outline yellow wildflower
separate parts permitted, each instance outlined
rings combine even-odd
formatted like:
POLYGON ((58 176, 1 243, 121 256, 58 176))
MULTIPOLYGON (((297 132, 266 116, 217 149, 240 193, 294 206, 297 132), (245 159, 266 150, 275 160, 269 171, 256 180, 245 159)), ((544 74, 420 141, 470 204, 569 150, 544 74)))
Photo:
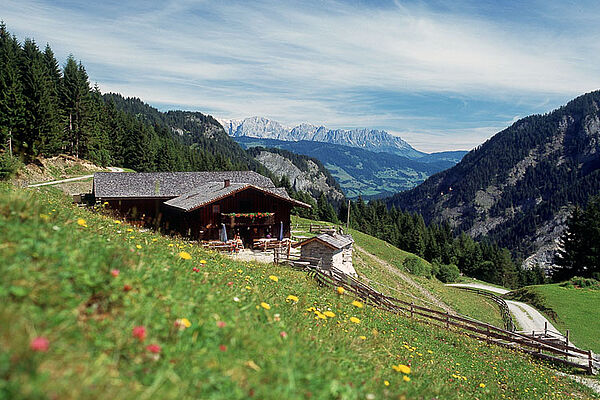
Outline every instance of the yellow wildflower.
POLYGON ((297 296, 292 295, 288 295, 286 299, 286 301, 289 301, 298 302, 298 300, 299 300, 297 296))
POLYGON ((82 218, 80 218, 77 220, 77 224, 83 227, 87 227, 86 220, 82 218))
POLYGON ((362 340, 366 340, 366 336, 362 335, 358 337, 362 340))
POLYGON ((267 303, 265 302, 261 302, 260 306, 265 309, 268 310, 272 307, 267 303))
POLYGON ((278 282, 278 277, 273 275, 271 275, 270 274, 269 279, 275 282, 278 282))
POLYGON ((186 318, 182 318, 181 321, 182 324, 187 328, 189 328, 191 326, 191 322, 186 318))
POLYGON ((201 264, 206 264, 206 260, 203 259, 201 260, 200 261, 201 264))
POLYGON ((411 378, 405 375, 403 376, 403 380, 406 382, 410 382, 411 378))
POLYGON ((136 247, 137 249, 141 249, 143 247, 141 245, 137 244, 136 247))
POLYGON ((351 304, 359 308, 363 308, 363 303, 360 302, 356 300, 354 300, 351 304))
POLYGON ((323 314, 327 317, 331 318, 335 317, 335 313, 332 313, 334 312, 327 310, 329 311, 325 311, 323 314))
POLYGON ((337 287, 337 293, 341 295, 345 292, 345 289, 342 287, 337 287))
POLYGON ((396 365, 398 366, 393 365, 392 368, 398 372, 400 372, 404 374, 409 374, 411 373, 411 369, 409 366, 402 364, 396 365))
POLYGON ((185 260, 188 260, 192 258, 190 254, 187 252, 183 251, 179 253, 179 257, 185 260))
POLYGON ((132 228, 128 228, 127 231, 128 232, 133 232, 133 229, 132 228))
POLYGON ((174 244, 170 243, 169 242, 168 247, 174 247, 174 244))
POLYGON ((152 241, 153 242, 155 242, 159 240, 157 238, 153 238, 152 241))
POLYGON ((485 388, 486 385, 484 383, 480 383, 479 386, 481 388, 485 388))
POLYGON ((354 323, 358 324, 360 323, 360 319, 359 319, 355 317, 351 317, 349 320, 354 323))
POLYGON ((390 385, 389 381, 385 380, 384 379, 384 384, 385 386, 389 386, 390 385))
POLYGON ((123 223, 119 220, 114 220, 113 222, 118 225, 119 224, 123 223))

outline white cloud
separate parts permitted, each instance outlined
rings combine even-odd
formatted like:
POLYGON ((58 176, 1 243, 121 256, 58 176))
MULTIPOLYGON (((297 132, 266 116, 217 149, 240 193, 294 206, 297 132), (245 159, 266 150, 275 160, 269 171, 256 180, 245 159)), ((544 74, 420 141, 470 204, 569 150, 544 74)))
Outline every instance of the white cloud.
MULTIPOLYGON (((101 88, 141 98, 153 104, 175 104, 231 118, 262 114, 290 125, 304 121, 343 127, 376 126, 400 132, 417 147, 426 148, 433 132, 426 122, 438 114, 433 108, 428 119, 390 104, 383 107, 361 102, 364 90, 401 94, 424 92, 495 100, 537 102, 538 106, 523 107, 524 111, 544 109, 538 104, 559 105, 547 99, 568 98, 600 87, 600 52, 596 39, 598 28, 592 23, 586 37, 563 35, 553 30, 535 31, 525 26, 515 29, 478 17, 437 13, 427 9, 404 6, 385 10, 352 6, 342 3, 303 2, 295 5, 280 1, 246 2, 172 1, 151 9, 144 2, 126 9, 95 4, 91 13, 85 6, 78 9, 67 9, 41 2, 7 0, 2 12, 9 30, 49 42, 59 56, 71 52, 83 60, 93 80, 98 80, 101 88), (418 130, 418 121, 426 126, 418 130)), ((437 129, 436 136, 449 146, 474 147, 488 134, 489 127, 473 128, 469 123, 459 130, 464 116, 457 115, 454 120, 448 119, 448 129, 437 129)))

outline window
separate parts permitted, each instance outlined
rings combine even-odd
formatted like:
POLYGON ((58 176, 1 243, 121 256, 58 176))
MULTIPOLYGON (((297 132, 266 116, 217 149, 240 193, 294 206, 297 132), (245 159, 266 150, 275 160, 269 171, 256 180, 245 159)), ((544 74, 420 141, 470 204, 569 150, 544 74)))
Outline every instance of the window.
POLYGON ((212 210, 213 214, 217 214, 220 213, 220 205, 218 204, 212 206, 212 210))

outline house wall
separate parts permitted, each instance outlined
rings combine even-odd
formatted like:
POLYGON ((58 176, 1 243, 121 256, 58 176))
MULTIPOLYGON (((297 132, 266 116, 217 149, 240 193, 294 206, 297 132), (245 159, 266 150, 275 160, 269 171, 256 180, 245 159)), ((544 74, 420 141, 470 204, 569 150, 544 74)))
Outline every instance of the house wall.
POLYGON ((228 238, 232 238, 238 233, 247 245, 251 244, 254 239, 261 238, 269 234, 274 238, 279 237, 280 222, 283 222, 283 236, 290 238, 290 222, 291 204, 261 191, 254 189, 248 189, 187 213, 163 206, 163 209, 169 220, 173 221, 173 228, 182 234, 201 240, 218 240, 220 236, 221 224, 225 223, 228 238), (255 213, 258 212, 273 212, 274 216, 252 219, 245 217, 226 217, 220 214, 225 213, 255 213))
POLYGON ((318 241, 313 241, 306 244, 301 247, 301 257, 306 257, 310 258, 321 259, 321 267, 324 269, 331 269, 331 266, 334 265, 334 258, 337 252, 341 254, 341 251, 333 249, 325 245, 318 241))
POLYGON ((162 199, 130 199, 106 200, 109 207, 117 211, 118 214, 125 218, 131 223, 135 225, 148 226, 159 226, 165 222, 162 210, 162 203, 170 199, 171 198, 166 198, 162 199))

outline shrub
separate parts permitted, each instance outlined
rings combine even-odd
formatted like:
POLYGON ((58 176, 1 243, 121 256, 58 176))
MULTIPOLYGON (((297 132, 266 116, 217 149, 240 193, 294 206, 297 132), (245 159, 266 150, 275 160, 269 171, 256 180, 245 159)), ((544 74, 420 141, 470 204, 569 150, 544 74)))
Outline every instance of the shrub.
POLYGON ((409 272, 415 275, 427 277, 431 277, 431 273, 432 269, 430 264, 419 258, 414 256, 410 256, 404 260, 403 265, 409 272))
POLYGON ((441 264, 437 273, 436 276, 441 282, 448 283, 455 282, 458 278, 460 276, 460 272, 458 268, 455 264, 441 264))

